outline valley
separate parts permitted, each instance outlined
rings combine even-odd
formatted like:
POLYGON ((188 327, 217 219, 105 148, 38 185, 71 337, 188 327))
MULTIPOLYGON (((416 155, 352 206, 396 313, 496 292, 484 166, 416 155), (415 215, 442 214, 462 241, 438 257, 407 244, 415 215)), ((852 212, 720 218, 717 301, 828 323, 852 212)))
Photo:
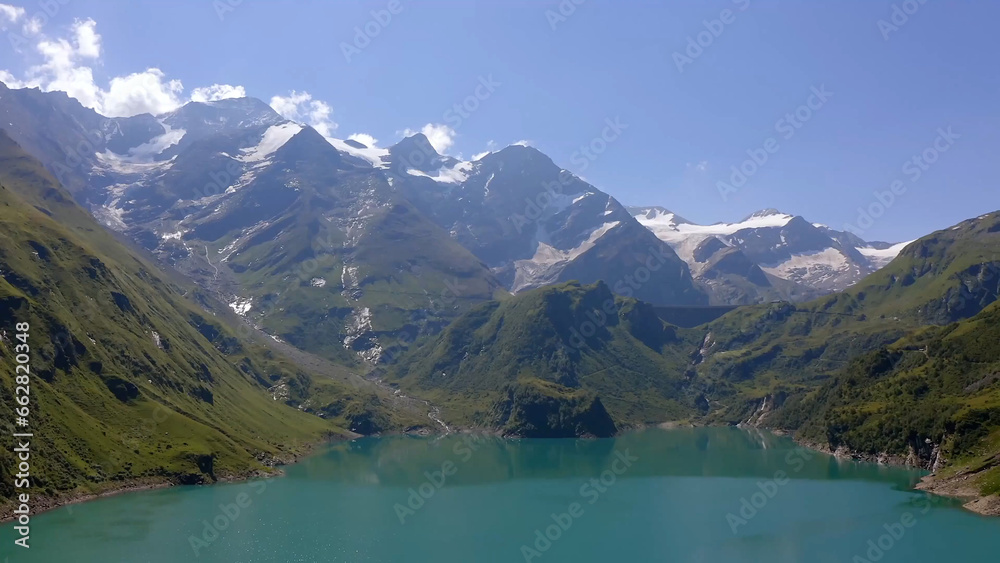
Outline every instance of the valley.
POLYGON ((994 171, 1000 76, 994 69, 1000 4, 890 0, 886 3, 585 1, 347 2, 89 2, 0 0, 0 431, 0 563, 115 562, 567 563, 668 561, 677 563, 994 562, 1000 529, 1000 197, 994 171))
MULTIPOLYGON (((247 444, 226 430, 228 452, 217 451, 217 438, 206 438, 204 453, 189 445, 157 462, 135 465, 141 449, 115 460, 109 473, 94 450, 102 440, 76 443, 65 455, 102 469, 83 481, 70 469, 48 489, 51 496, 99 490, 111 480, 212 481, 263 472, 323 439, 372 434, 480 431, 516 437, 606 437, 667 422, 753 426, 786 432, 818 448, 863 458, 910 465, 974 480, 983 499, 996 495, 997 382, 995 358, 965 360, 978 343, 959 336, 990 325, 998 292, 998 214, 989 214, 907 243, 874 242, 769 208, 732 223, 697 225, 662 207, 626 207, 528 145, 515 144, 466 161, 439 153, 421 132, 384 149, 326 137, 251 98, 190 103, 166 115, 108 119, 57 93, 9 89, 0 99, 0 116, 18 120, 5 139, 4 188, 16 190, 8 205, 37 218, 43 234, 11 230, 35 254, 4 257, 8 312, 39 311, 66 335, 53 341, 51 386, 78 372, 106 385, 120 403, 100 402, 130 427, 157 403, 211 431, 255 411, 229 393, 271 399, 274 416, 296 427, 296 447, 277 449, 258 433, 247 444), (111 299, 128 333, 101 346, 118 346, 145 333, 146 360, 121 365, 84 345, 96 336, 33 299, 52 275, 77 283, 100 284, 109 260, 125 266, 132 293, 112 280, 111 299), (81 270, 49 259, 64 244, 103 249, 81 270), (170 372, 194 379, 184 384, 165 375, 136 379, 178 354, 185 358, 170 372), (242 381, 238 392, 218 389, 217 369, 242 381), (171 329, 152 321, 148 295, 170 296, 156 309, 171 329), (26 116, 65 126, 42 131, 28 127, 26 116), (60 146, 73 146, 70 168, 60 146)), ((79 407, 95 400, 87 390, 60 390, 79 407)), ((56 428, 107 426, 53 419, 56 428)), ((78 294, 65 297, 67 305, 89 299, 78 294)), ((176 449, 173 438, 151 447, 176 449)))

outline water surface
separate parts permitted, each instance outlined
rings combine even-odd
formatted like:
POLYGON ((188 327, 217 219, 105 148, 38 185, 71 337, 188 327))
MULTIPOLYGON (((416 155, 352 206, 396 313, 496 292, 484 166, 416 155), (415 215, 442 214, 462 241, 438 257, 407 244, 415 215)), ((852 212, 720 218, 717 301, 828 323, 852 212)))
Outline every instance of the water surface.
POLYGON ((397 437, 363 439, 336 445, 288 469, 285 477, 256 482, 206 487, 181 487, 124 495, 55 510, 32 519, 31 551, 12 551, 13 525, 0 527, 3 551, 12 562, 321 562, 344 561, 373 562, 692 562, 886 562, 997 561, 1000 520, 980 517, 961 509, 959 503, 909 490, 920 472, 845 461, 797 448, 789 439, 731 427, 646 431, 606 440, 507 440, 453 436, 433 438, 397 437))

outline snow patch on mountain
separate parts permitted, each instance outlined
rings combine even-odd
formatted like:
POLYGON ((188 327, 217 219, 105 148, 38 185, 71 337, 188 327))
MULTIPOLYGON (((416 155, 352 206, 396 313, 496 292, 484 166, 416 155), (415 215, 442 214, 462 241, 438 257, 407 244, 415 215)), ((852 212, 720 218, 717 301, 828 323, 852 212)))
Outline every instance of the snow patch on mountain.
POLYGON ((118 206, 120 200, 116 198, 107 204, 102 206, 95 206, 90 210, 94 216, 100 223, 113 230, 121 232, 129 228, 124 219, 125 210, 118 206))
POLYGON ((809 223, 795 216, 773 209, 757 211, 739 222, 707 225, 694 224, 663 208, 630 208, 632 215, 660 239, 668 243, 689 266, 696 277, 700 275, 724 247, 711 240, 716 239, 727 247, 734 247, 740 250, 767 274, 823 291, 842 290, 890 262, 907 243, 891 246, 881 243, 857 243, 844 233, 839 233, 817 223, 809 223))
POLYGON ((902 249, 914 241, 908 241, 893 245, 884 249, 878 249, 870 247, 861 247, 857 249, 864 256, 877 268, 882 268, 898 256, 902 249))
POLYGON ((166 150, 178 144, 186 134, 186 130, 182 129, 174 129, 169 125, 160 120, 160 125, 164 127, 165 131, 164 133, 143 144, 130 149, 127 155, 120 157, 124 162, 139 163, 149 163, 166 150))
POLYGON ((283 146, 293 137, 303 129, 303 126, 294 122, 287 122, 277 125, 272 125, 264 132, 260 141, 256 146, 248 148, 241 149, 241 154, 235 157, 238 160, 245 163, 254 163, 261 162, 265 160, 283 146))
POLYGON ((183 236, 186 231, 184 230, 180 230, 170 233, 165 233, 161 234, 161 239, 165 241, 170 240, 174 240, 181 241, 183 236))
POLYGON ((484 198, 489 196, 490 192, 489 187, 490 184, 493 180, 495 176, 495 173, 491 173, 491 174, 486 183, 484 187, 484 198))
POLYGON ((761 269, 768 273, 784 279, 794 280, 813 286, 821 286, 826 282, 849 271, 853 266, 846 256, 840 251, 834 248, 828 248, 817 252, 796 254, 782 263, 773 265, 761 265, 761 269))
POLYGON ((246 315, 251 310, 253 298, 252 297, 246 298, 237 298, 229 304, 230 308, 238 315, 246 315))
POLYGON ((476 165, 472 162, 459 162, 451 166, 443 166, 431 174, 415 169, 408 169, 407 173, 414 176, 424 177, 429 178, 438 182, 450 184, 460 184, 468 180, 470 174, 476 165))
POLYGON ((788 224, 795 216, 782 213, 772 213, 764 215, 754 214, 742 221, 735 223, 718 223, 710 225, 698 225, 679 218, 676 214, 668 211, 655 211, 642 215, 636 215, 636 219, 660 238, 669 244, 681 242, 692 237, 699 237, 703 240, 711 236, 726 235, 731 235, 745 229, 751 229, 771 227, 782 227, 788 224))
POLYGON ((537 231, 536 235, 537 245, 534 255, 530 259, 514 261, 515 279, 511 289, 513 293, 551 283, 557 277, 566 263, 575 259, 595 246, 596 242, 610 231, 619 225, 621 221, 612 221, 601 225, 591 231, 586 239, 574 248, 566 249, 559 249, 550 244, 548 234, 541 224, 537 225, 537 231))
POLYGON ((352 145, 341 139, 328 138, 327 141, 335 148, 339 151, 344 152, 352 156, 360 158, 369 162, 373 167, 385 169, 389 167, 388 161, 389 149, 367 147, 361 148, 352 145))
POLYGON ((148 174, 153 172, 157 172, 169 169, 173 164, 176 157, 163 161, 153 161, 146 157, 139 157, 131 155, 120 155, 106 149, 103 153, 95 153, 98 162, 95 167, 119 174, 131 175, 134 174, 148 174))

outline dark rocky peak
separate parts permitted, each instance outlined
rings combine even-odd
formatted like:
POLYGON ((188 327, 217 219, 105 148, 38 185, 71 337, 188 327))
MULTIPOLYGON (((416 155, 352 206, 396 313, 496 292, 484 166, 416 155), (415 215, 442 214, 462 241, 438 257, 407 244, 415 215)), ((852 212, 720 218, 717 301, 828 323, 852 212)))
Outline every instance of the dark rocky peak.
POLYGON ((190 135, 198 135, 243 129, 250 129, 278 124, 286 120, 267 104, 255 98, 236 98, 209 102, 191 102, 172 112, 159 116, 162 122, 175 129, 183 129, 190 135))
POLYGON ((420 132, 403 139, 389 148, 390 160, 393 169, 400 173, 405 174, 407 170, 416 170, 426 173, 431 173, 439 169, 453 159, 449 157, 442 157, 434 148, 427 137, 420 132))

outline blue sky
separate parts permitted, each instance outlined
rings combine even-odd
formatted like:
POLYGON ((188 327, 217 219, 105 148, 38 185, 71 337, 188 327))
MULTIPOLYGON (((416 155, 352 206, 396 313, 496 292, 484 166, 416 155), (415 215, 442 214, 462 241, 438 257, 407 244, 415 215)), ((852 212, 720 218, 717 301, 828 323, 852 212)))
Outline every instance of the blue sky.
MULTIPOLYGON (((387 147, 404 132, 432 125, 450 154, 469 156, 523 139, 626 204, 662 205, 696 222, 734 221, 760 208, 772 207, 838 228, 853 224, 866 239, 908 240, 1000 207, 995 168, 1000 116, 999 36, 994 32, 1000 5, 984 2, 799 1, 717 0, 702 2, 645 2, 625 0, 576 0, 552 1, 473 1, 272 2, 261 0, 114 2, 51 0, 59 11, 34 29, 24 29, 42 4, 0 1, 25 10, 16 23, 6 20, 4 34, 26 38, 15 51, 10 41, 0 41, 0 70, 30 85, 30 67, 54 61, 39 50, 39 43, 65 37, 76 52, 63 67, 33 73, 91 69, 97 98, 104 108, 121 107, 122 90, 135 94, 125 106, 174 104, 188 99, 195 88, 219 84, 241 86, 247 94, 266 100, 296 92, 323 104, 299 105, 301 120, 318 119, 335 138, 363 132, 387 147), (766 162, 743 167, 753 172, 738 190, 719 189, 754 151, 759 157, 771 138, 766 162), (919 179, 903 165, 936 143, 947 151, 931 150, 932 164, 920 164, 919 179), (610 118, 627 126, 610 142, 597 141, 610 118), (72 29, 89 20, 98 40, 74 41, 72 29), (798 111, 806 117, 789 137, 778 121, 798 111), (465 118, 454 112, 484 81, 493 83, 492 92, 481 87, 465 118), (118 81, 117 97, 111 80, 154 68, 162 73, 118 81), (859 222, 859 207, 876 211, 885 210, 870 222, 859 222), (372 11, 387 13, 396 11, 386 25, 373 22, 372 11), (366 27, 378 33, 355 42, 356 30, 366 27), (701 51, 684 51, 703 30, 701 51), (580 148, 591 144, 604 150, 582 158, 580 148), (831 94, 824 102, 810 95, 821 87, 831 94), (893 6, 898 7, 895 30, 878 24, 892 21, 893 6), (884 194, 899 179, 890 206, 884 194), (343 45, 354 43, 358 50, 346 57, 343 45), (678 69, 677 53, 688 57, 678 69)), ((43 87, 61 89, 50 79, 43 87)))

